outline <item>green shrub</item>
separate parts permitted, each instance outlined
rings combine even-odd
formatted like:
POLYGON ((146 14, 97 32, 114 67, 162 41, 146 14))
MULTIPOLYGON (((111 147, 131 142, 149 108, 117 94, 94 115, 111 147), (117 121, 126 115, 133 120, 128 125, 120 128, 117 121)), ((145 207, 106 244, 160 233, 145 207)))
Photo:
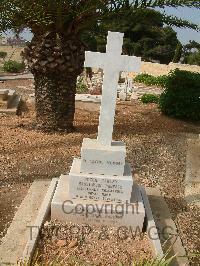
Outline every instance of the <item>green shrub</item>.
POLYGON ((17 73, 22 72, 25 68, 25 64, 23 63, 21 63, 11 60, 7 61, 6 61, 3 66, 3 70, 6 72, 13 73, 17 73))
POLYGON ((143 83, 147 85, 154 85, 155 83, 155 77, 154 77, 151 75, 144 73, 137 75, 134 80, 136 82, 143 83))
POLYGON ((0 58, 4 58, 3 59, 7 56, 7 52, 1 51, 0 52, 0 58))
POLYGON ((76 88, 76 92, 81 94, 82 93, 87 93, 88 92, 88 88, 86 84, 84 83, 83 78, 79 78, 77 82, 76 88))
POLYGON ((161 94, 159 102, 159 106, 161 110, 164 114, 178 118, 196 120, 200 120, 200 74, 187 71, 182 71, 178 69, 170 72, 166 85, 165 91, 161 94))
POLYGON ((144 103, 158 103, 159 101, 159 96, 158 96, 154 94, 145 94, 141 97, 141 101, 144 103))
POLYGON ((137 75, 134 80, 136 82, 143 83, 147 85, 148 86, 154 85, 162 87, 165 87, 166 85, 166 84, 168 77, 167 75, 164 75, 156 77, 153 76, 145 73, 144 73, 137 75))
POLYGON ((162 75, 157 77, 156 78, 156 84, 155 85, 165 88, 163 87, 166 87, 166 84, 168 79, 168 75, 162 75))

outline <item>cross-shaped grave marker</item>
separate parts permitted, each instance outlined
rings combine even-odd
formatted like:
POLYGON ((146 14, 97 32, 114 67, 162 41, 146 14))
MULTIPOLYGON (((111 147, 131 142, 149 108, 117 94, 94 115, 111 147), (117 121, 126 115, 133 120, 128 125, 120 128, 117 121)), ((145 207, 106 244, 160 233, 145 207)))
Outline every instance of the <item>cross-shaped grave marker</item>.
POLYGON ((112 141, 113 126, 114 122, 115 110, 117 95, 117 91, 119 76, 119 71, 135 72, 139 72, 141 64, 141 58, 133 56, 121 55, 122 51, 123 39, 124 34, 116 32, 108 32, 106 51, 106 53, 93 52, 87 51, 85 54, 85 67, 101 68, 104 72, 103 83, 102 98, 100 114, 98 132, 98 142, 105 146, 110 146, 112 141))

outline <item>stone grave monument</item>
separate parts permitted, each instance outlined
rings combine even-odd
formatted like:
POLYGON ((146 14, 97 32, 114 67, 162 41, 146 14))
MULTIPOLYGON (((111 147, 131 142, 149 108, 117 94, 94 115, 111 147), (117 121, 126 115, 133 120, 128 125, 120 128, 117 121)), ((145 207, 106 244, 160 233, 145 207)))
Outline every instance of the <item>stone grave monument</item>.
POLYGON ((131 79, 127 74, 125 78, 125 83, 124 83, 120 92, 119 93, 119 99, 123 101, 129 101, 132 93, 133 91, 132 77, 131 79))
POLYGON ((139 186, 134 182, 129 163, 126 162, 126 145, 120 141, 113 141, 112 137, 118 86, 119 71, 130 71, 139 72, 142 59, 132 56, 121 55, 123 42, 123 34, 116 32, 108 32, 107 45, 106 53, 90 52, 86 52, 85 61, 85 67, 100 68, 104 70, 103 88, 97 139, 91 139, 87 138, 83 140, 80 159, 74 159, 69 174, 60 177, 51 205, 51 218, 59 221, 94 224, 117 226, 130 226, 134 228, 138 227, 142 230, 145 214, 145 210, 139 186))
POLYGON ((19 103, 21 97, 20 96, 16 94, 15 90, 9 89, 0 89, 0 112, 6 112, 12 109, 16 112, 17 107, 19 103))

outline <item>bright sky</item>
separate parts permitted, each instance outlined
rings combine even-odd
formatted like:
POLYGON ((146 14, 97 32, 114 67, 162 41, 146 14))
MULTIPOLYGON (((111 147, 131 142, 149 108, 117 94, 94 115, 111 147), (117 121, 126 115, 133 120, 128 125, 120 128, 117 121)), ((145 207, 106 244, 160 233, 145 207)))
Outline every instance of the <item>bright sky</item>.
MULTIPOLYGON (((165 12, 169 15, 175 15, 180 18, 188 20, 200 26, 200 10, 198 10, 194 8, 185 8, 187 7, 181 8, 177 8, 177 9, 167 7, 169 8, 165 8, 165 12)), ((190 40, 194 40, 200 43, 200 31, 198 32, 193 30, 185 29, 180 29, 175 27, 174 29, 177 33, 178 39, 184 44, 188 43, 190 40)), ((29 40, 32 38, 32 34, 28 31, 25 31, 22 35, 25 39, 29 40)))
MULTIPOLYGON (((180 18, 187 20, 196 24, 200 26, 200 10, 198 10, 194 8, 189 8, 186 7, 182 8, 176 8, 178 9, 172 8, 165 8, 165 12, 169 15, 174 15, 180 18)), ((200 43, 200 31, 198 32, 193 30, 185 29, 174 28, 174 29, 177 33, 177 35, 180 41, 184 44, 189 42, 189 40, 194 40, 200 43)))

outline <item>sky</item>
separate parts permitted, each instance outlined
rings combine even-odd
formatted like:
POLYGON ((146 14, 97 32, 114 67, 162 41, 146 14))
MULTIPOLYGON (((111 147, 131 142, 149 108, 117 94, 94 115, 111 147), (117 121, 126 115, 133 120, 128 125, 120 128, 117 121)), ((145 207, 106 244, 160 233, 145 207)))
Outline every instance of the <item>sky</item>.
MULTIPOLYGON (((164 9, 167 15, 174 15, 180 18, 185 19, 199 25, 200 27, 200 10, 198 10, 194 8, 181 7, 179 8, 170 8, 168 7, 164 9)), ((184 44, 188 43, 190 40, 194 40, 200 43, 200 31, 198 32, 193 30, 187 29, 182 29, 174 27, 174 29, 177 33, 177 36, 180 41, 184 44)), ((27 40, 31 40, 32 36, 31 32, 27 30, 21 35, 27 40)), ((163 8, 162 11, 163 12, 163 8)))
MULTIPOLYGON (((174 15, 180 18, 187 20, 200 26, 200 10, 198 10, 194 8, 181 7, 176 9, 167 7, 166 9, 165 7, 165 12, 169 15, 174 15)), ((178 39, 184 44, 185 44, 189 42, 189 40, 194 40, 198 42, 200 42, 200 31, 198 32, 194 30, 186 29, 182 29, 174 27, 174 29, 177 33, 178 39)))

